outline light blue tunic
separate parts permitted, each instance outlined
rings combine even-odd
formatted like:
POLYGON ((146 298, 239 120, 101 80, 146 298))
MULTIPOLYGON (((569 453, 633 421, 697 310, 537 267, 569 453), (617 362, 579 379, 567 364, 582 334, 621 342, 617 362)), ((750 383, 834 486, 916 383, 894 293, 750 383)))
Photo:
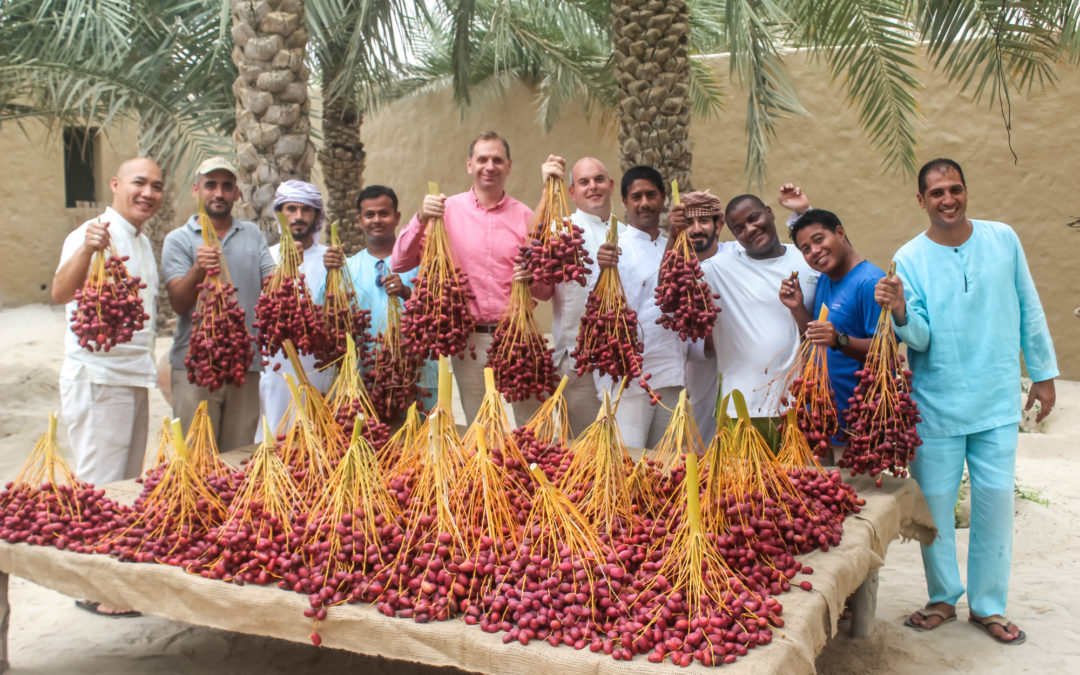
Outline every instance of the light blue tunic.
POLYGON ((1020 354, 1022 350, 1031 380, 1044 381, 1059 374, 1047 323, 1018 236, 1004 223, 972 220, 973 231, 968 240, 958 247, 943 246, 930 240, 924 232, 904 245, 896 253, 897 272, 904 284, 907 324, 895 327, 897 336, 907 344, 913 379, 914 394, 923 419, 918 431, 923 438, 940 438, 972 434, 1020 421, 1020 354))
MULTIPOLYGON (((344 268, 352 282, 360 308, 370 310, 372 318, 367 332, 373 339, 384 329, 387 317, 389 299, 384 287, 375 283, 378 276, 377 264, 381 259, 384 269, 383 276, 390 274, 390 255, 382 259, 377 258, 364 249, 347 259, 344 268)), ((420 379, 418 383, 421 388, 437 389, 437 362, 427 360, 422 367, 420 379)), ((412 289, 418 267, 406 272, 399 273, 402 282, 412 289)), ((317 290, 316 301, 321 304, 325 300, 325 283, 317 290)))

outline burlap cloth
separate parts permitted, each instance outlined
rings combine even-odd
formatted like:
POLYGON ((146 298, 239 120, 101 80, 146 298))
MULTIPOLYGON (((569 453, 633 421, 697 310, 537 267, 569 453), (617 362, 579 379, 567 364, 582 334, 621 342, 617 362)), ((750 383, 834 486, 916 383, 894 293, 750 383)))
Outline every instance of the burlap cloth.
MULTIPOLYGON (((281 590, 276 587, 240 586, 190 575, 177 568, 155 564, 121 563, 107 556, 78 554, 51 548, 0 542, 0 570, 71 596, 103 601, 176 620, 242 633, 269 636, 308 644, 313 622, 301 614, 308 604, 306 596, 281 590)), ((825 553, 817 551, 801 558, 815 570, 810 577, 814 589, 808 593, 797 588, 780 597, 786 626, 775 630, 773 642, 724 667, 722 672, 787 673, 813 673, 815 657, 834 633, 845 599, 857 588, 870 571, 881 566, 889 542, 899 536, 927 541, 934 536, 931 517, 915 481, 886 478, 883 489, 874 488, 871 481, 858 478, 850 480, 867 503, 861 513, 846 520, 841 544, 825 553)), ((331 608, 328 620, 318 625, 324 646, 390 658, 487 673, 580 673, 622 675, 659 672, 714 672, 698 663, 688 669, 648 663, 643 655, 630 662, 618 662, 602 654, 539 642, 502 644, 503 634, 488 634, 459 620, 419 624, 410 620, 386 617, 370 606, 348 605, 331 608)), ((140 488, 132 481, 108 486, 111 497, 132 500, 140 488)), ((235 463, 242 451, 226 456, 235 463)))

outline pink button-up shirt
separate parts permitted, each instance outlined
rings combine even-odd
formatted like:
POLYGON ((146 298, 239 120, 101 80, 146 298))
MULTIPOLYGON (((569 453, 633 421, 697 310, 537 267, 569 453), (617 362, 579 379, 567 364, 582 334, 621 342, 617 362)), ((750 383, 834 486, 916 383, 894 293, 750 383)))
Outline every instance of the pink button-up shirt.
MULTIPOLYGON (((529 223, 532 217, 532 210, 517 200, 505 194, 493 208, 484 208, 478 202, 472 188, 468 191, 448 197, 445 202, 444 221, 457 266, 467 274, 475 297, 470 303, 470 310, 477 323, 497 323, 509 302, 514 261, 519 252, 519 247, 526 242, 529 223)), ((406 271, 419 265, 426 230, 414 216, 398 236, 393 249, 391 268, 394 272, 406 271)))

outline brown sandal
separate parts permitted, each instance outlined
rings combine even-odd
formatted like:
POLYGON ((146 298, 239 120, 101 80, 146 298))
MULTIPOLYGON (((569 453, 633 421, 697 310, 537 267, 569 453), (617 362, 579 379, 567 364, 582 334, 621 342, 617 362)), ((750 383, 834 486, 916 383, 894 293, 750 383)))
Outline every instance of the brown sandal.
POLYGON ((912 621, 911 615, 905 620, 904 625, 915 630, 922 631, 931 631, 945 624, 957 620, 956 612, 954 607, 951 615, 937 609, 931 609, 929 604, 922 609, 916 610, 915 614, 917 614, 925 620, 936 616, 942 620, 933 626, 927 626, 918 624, 912 621))
POLYGON ((994 615, 986 617, 978 617, 973 614, 969 616, 968 622, 980 628, 996 641, 1001 644, 1008 645, 1018 645, 1024 643, 1026 639, 1026 633, 1017 626, 1019 632, 1016 638, 1010 639, 1006 639, 996 634, 991 630, 993 626, 1000 626, 1005 633, 1008 633, 1008 626, 1012 623, 1003 616, 999 615, 994 615))

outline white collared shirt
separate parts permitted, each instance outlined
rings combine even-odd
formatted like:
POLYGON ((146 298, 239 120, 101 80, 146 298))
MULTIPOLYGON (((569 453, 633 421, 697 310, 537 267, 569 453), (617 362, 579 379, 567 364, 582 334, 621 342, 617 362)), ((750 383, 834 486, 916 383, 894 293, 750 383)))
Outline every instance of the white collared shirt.
MULTIPOLYGON (((630 226, 619 235, 620 254, 618 268, 628 305, 637 313, 639 336, 644 344, 642 372, 652 374, 648 382, 653 389, 684 386, 687 346, 676 333, 658 324, 661 312, 655 301, 655 293, 660 265, 666 249, 667 239, 661 234, 653 241, 649 234, 630 226)), ((605 376, 600 379, 599 384, 604 387, 615 387, 610 378, 605 376)), ((627 386, 633 388, 640 388, 636 381, 627 386)))
MULTIPOLYGON (((157 387, 157 373, 153 355, 156 332, 156 294, 159 280, 157 267, 150 240, 110 206, 97 220, 110 223, 108 229, 112 245, 118 255, 129 257, 125 264, 129 275, 139 277, 146 287, 139 291, 145 313, 150 316, 141 330, 135 332, 131 340, 111 347, 109 351, 91 351, 79 345, 78 339, 72 330, 70 319, 78 307, 75 299, 65 305, 67 324, 65 336, 65 357, 59 376, 71 380, 87 379, 92 383, 116 386, 157 387)), ((85 241, 87 227, 92 221, 86 221, 65 238, 58 269, 68 261, 85 241)))
MULTIPOLYGON (((581 319, 584 313, 588 295, 596 285, 600 271, 595 261, 599 247, 606 241, 608 222, 596 216, 578 209, 571 215, 571 221, 583 230, 584 250, 593 262, 587 266, 590 272, 586 278, 587 283, 583 286, 575 282, 567 282, 555 284, 552 299, 553 320, 552 325, 552 334, 554 342, 553 360, 557 365, 563 356, 569 354, 575 347, 581 319)), ((616 229, 620 233, 626 230, 626 226, 619 222, 616 229)))

